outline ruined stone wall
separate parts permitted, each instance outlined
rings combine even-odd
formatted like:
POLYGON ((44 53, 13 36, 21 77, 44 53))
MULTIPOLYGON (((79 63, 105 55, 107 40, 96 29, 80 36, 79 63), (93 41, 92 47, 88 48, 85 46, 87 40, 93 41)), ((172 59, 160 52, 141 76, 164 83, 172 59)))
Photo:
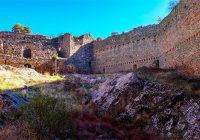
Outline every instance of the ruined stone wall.
POLYGON ((57 45, 58 43, 58 49, 57 49, 59 54, 60 54, 59 56, 63 58, 69 58, 75 53, 83 46, 86 44, 91 43, 93 40, 92 36, 90 34, 86 34, 78 37, 75 37, 68 33, 67 34, 61 35, 61 36, 57 38, 58 41, 57 45))
POLYGON ((63 73, 67 72, 67 65, 71 64, 77 67, 78 72, 82 71, 87 73, 92 70, 90 70, 91 54, 92 56, 91 50, 91 46, 86 44, 90 44, 93 40, 92 36, 90 34, 86 34, 82 36, 78 37, 73 37, 71 34, 67 33, 56 38, 51 38, 39 35, 34 35, 17 33, 7 32, 0 32, 0 64, 7 65, 11 65, 17 67, 29 67, 33 68, 42 73, 47 72, 53 73, 57 72, 59 73, 63 73), (52 60, 52 56, 58 53, 61 58, 56 61, 57 65, 54 63, 56 62, 52 60))
POLYGON ((190 73, 195 74, 200 74, 200 64, 198 63, 200 58, 200 44, 199 46, 200 39, 199 35, 200 27, 200 4, 199 0, 182 0, 180 4, 158 25, 154 25, 145 27, 141 27, 137 28, 132 31, 120 35, 116 35, 108 38, 102 41, 97 41, 93 43, 94 48, 93 51, 93 57, 92 66, 94 72, 108 73, 112 73, 116 72, 133 70, 140 67, 145 66, 149 67, 172 68, 176 68, 185 70, 190 73))
POLYGON ((87 74, 91 73, 92 70, 91 69, 92 52, 92 44, 90 43, 88 43, 86 44, 77 50, 70 58, 66 60, 64 64, 66 70, 68 66, 68 65, 72 65, 76 68, 76 72, 79 73, 87 73, 87 74))
POLYGON ((62 35, 55 39, 56 41, 57 39, 57 49, 59 56, 60 57, 65 58, 69 58, 70 56, 70 47, 72 43, 73 37, 71 34, 67 33, 63 35, 62 35))
POLYGON ((55 48, 51 45, 51 38, 46 37, 39 35, 35 35, 23 34, 8 32, 0 32, 0 64, 7 65, 9 65, 17 67, 30 67, 35 69, 39 71, 40 72, 52 72, 54 68, 51 67, 51 63, 53 54, 57 53, 55 48))
POLYGON ((61 58, 58 61, 58 72, 61 73, 67 73, 70 68, 68 67, 74 67, 73 70, 74 71, 81 73, 87 73, 91 72, 91 68, 92 50, 91 52, 92 48, 91 43, 93 40, 92 36, 90 34, 86 34, 78 37, 75 37, 68 33, 59 37, 53 41, 56 45, 57 43, 57 49, 58 53, 61 58))
POLYGON ((81 47, 87 44, 92 42, 93 40, 92 36, 90 34, 87 34, 83 35, 79 37, 73 37, 72 43, 70 49, 70 56, 74 55, 81 47))

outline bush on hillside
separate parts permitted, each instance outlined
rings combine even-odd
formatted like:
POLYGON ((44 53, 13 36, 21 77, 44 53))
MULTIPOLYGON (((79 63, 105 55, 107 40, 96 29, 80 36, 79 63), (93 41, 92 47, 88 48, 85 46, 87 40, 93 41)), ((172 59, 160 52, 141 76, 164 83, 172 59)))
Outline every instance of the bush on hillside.
POLYGON ((48 134, 54 135, 54 137, 64 138, 68 137, 72 137, 74 131, 72 121, 71 121, 69 112, 64 102, 60 99, 55 98, 39 94, 40 95, 36 95, 32 98, 31 99, 30 104, 27 105, 22 108, 23 111, 22 120, 29 124, 31 128, 32 128, 37 131, 48 134))

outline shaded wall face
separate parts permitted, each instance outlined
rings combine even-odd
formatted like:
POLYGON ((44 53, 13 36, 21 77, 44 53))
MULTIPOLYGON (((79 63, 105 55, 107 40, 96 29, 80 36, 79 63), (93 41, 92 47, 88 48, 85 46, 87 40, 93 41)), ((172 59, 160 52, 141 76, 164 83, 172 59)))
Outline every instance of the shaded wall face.
POLYGON ((59 38, 58 36, 58 48, 57 46, 58 50, 59 56, 63 58, 68 58, 72 56, 74 54, 83 46, 87 44, 92 42, 93 40, 92 36, 88 34, 82 35, 84 36, 76 37, 72 36, 72 35, 68 33, 63 35, 62 34, 59 38))
POLYGON ((85 45, 90 43, 94 40, 91 35, 87 34, 86 34, 82 36, 77 38, 75 37, 73 37, 71 41, 70 52, 70 57, 74 55, 77 51, 79 51, 80 48, 85 45))
POLYGON ((58 65, 57 69, 59 73, 67 73, 70 68, 73 67, 73 71, 75 71, 79 73, 87 73, 91 72, 91 66, 92 52, 92 48, 91 43, 93 40, 92 36, 90 34, 86 34, 82 36, 78 37, 74 37, 70 34, 66 34, 64 35, 59 37, 58 40, 58 48, 61 48, 61 54, 66 54, 62 56, 61 55, 62 59, 59 59, 57 65, 58 65))
POLYGON ((75 66, 76 70, 76 72, 81 73, 87 73, 87 74, 91 73, 91 68, 92 52, 92 44, 90 43, 86 44, 85 45, 80 47, 71 57, 64 62, 64 66, 67 68, 68 65, 72 65, 75 66))

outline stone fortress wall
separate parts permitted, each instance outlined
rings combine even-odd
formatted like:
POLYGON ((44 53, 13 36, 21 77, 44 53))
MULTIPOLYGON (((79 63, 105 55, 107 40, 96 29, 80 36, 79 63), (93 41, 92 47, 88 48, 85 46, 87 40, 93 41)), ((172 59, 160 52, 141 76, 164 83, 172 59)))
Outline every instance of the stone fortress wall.
POLYGON ((125 33, 121 35, 116 35, 104 40, 99 42, 97 41, 92 44, 94 45, 93 52, 93 60, 92 64, 94 72, 108 73, 112 73, 116 72, 134 70, 140 67, 144 66, 148 66, 152 64, 157 61, 159 52, 159 49, 157 45, 156 38, 157 27, 156 25, 152 25, 150 26, 137 28, 132 31, 125 33))
POLYGON ((57 38, 53 39, 58 53, 60 58, 58 61, 58 72, 61 73, 65 73, 69 70, 68 66, 71 67, 71 66, 75 67, 75 72, 84 73, 91 73, 91 65, 92 53, 91 48, 92 50, 91 42, 95 41, 94 40, 93 38, 90 34, 86 34, 78 37, 75 37, 68 33, 62 35, 57 38))
POLYGON ((159 31, 158 38, 160 49, 160 56, 159 54, 160 66, 162 68, 183 69, 193 74, 200 74, 200 19, 200 1, 198 0, 183 0, 171 13, 168 17, 167 17, 158 25, 159 31))
POLYGON ((64 58, 68 58, 75 54, 80 48, 81 47, 87 44, 92 42, 94 40, 92 36, 89 34, 85 34, 81 36, 77 37, 72 36, 70 33, 65 33, 67 34, 62 35, 57 38, 54 39, 54 42, 57 42, 57 50, 60 56, 60 57, 64 58))
POLYGON ((166 69, 183 69, 190 73, 200 75, 200 4, 199 0, 182 0, 161 23, 157 25, 151 25, 144 27, 139 27, 120 35, 114 35, 101 41, 95 41, 89 33, 82 36, 75 37, 68 33, 67 33, 56 38, 52 38, 39 35, 24 34, 8 32, 0 32, 0 64, 6 64, 19 67, 23 67, 23 66, 35 68, 38 72, 51 72, 66 73, 69 68, 74 67, 76 72, 83 73, 112 73, 126 71, 131 71, 144 66, 161 68, 166 69), (59 58, 56 63, 52 61, 52 56, 58 52, 59 58))
MULTIPOLYGON (((55 71, 55 66, 58 71, 58 72, 63 73, 67 68, 67 64, 69 64, 68 59, 76 53, 80 48, 86 44, 90 43, 93 39, 90 34, 86 34, 82 36, 78 37, 74 37, 70 34, 66 34, 62 35, 57 38, 53 38, 47 37, 41 35, 37 35, 25 34, 9 32, 0 32, 0 64, 3 65, 9 65, 17 67, 26 67, 33 68, 42 73, 47 72, 54 73, 55 71), (55 63, 52 59, 53 55, 58 53, 61 57, 57 60, 57 65, 55 65, 55 63)), ((83 57, 82 59, 85 60, 89 61, 91 60, 84 59, 89 55, 87 54, 83 54, 79 52, 83 57)), ((70 59, 70 64, 76 65, 76 64, 75 60, 72 63, 70 59)), ((84 67, 87 71, 90 71, 89 67, 85 68, 85 64, 84 67)))
POLYGON ((176 7, 160 24, 137 28, 130 32, 119 35, 115 35, 106 39, 102 41, 95 41, 93 44, 93 57, 92 66, 94 72, 109 73, 124 71, 134 70, 140 67, 145 66, 149 67, 170 68, 178 68, 183 69, 191 73, 196 74, 200 74, 200 64, 198 63, 200 58, 200 8, 200 4, 199 0, 182 0, 180 4, 176 6, 176 7))

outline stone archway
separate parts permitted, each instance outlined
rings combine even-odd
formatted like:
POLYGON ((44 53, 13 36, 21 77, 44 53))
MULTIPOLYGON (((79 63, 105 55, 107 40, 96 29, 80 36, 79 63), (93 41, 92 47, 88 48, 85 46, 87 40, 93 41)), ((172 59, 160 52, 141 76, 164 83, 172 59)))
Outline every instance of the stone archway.
POLYGON ((28 49, 24 49, 23 53, 23 57, 29 59, 31 59, 32 55, 31 53, 31 49, 27 48, 28 49))
POLYGON ((26 68, 32 68, 31 64, 28 64, 28 63, 23 66, 26 68))

